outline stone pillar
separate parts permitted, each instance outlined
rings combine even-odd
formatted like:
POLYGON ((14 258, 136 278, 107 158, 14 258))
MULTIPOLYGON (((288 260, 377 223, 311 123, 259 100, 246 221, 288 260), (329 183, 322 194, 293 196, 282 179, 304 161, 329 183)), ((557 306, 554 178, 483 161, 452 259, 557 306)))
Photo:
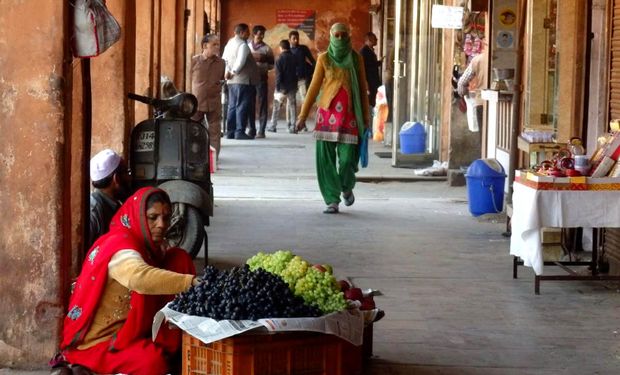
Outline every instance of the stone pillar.
POLYGON ((59 333, 59 324, 64 313, 63 291, 69 276, 62 271, 67 270, 70 257, 70 242, 63 227, 68 210, 70 191, 62 186, 68 180, 67 157, 67 127, 65 123, 65 73, 70 68, 64 65, 66 28, 69 2, 26 0, 0 2, 0 110, 2 134, 0 138, 0 211, 3 217, 0 233, 0 327, 0 367, 42 368, 55 350, 59 333))
MULTIPOLYGON (((128 101, 126 97, 125 61, 126 57, 125 44, 126 39, 135 37, 123 32, 121 39, 102 54, 91 59, 92 92, 93 102, 92 141, 91 151, 93 155, 105 148, 110 148, 127 157, 127 141, 130 128, 126 121, 127 115, 128 101)), ((127 21, 125 17, 126 13, 127 2, 123 0, 108 0, 106 4, 109 10, 120 24, 124 32, 127 21)))
POLYGON ((557 112, 558 116, 557 140, 563 143, 573 136, 579 136, 581 132, 583 111, 583 94, 585 85, 584 78, 585 56, 585 37, 586 21, 584 16, 586 7, 586 0, 580 0, 563 3, 558 7, 557 26, 557 53, 559 54, 557 79, 558 83, 557 112))

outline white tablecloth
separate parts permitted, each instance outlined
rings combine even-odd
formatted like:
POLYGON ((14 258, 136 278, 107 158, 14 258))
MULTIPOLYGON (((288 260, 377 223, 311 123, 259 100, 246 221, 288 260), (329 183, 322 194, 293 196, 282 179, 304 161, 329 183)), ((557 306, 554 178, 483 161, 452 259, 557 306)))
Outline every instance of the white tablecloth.
POLYGON ((526 266, 532 267, 537 276, 543 274, 543 256, 542 251, 540 229, 544 227, 571 228, 571 227, 598 228, 620 227, 620 191, 606 191, 536 190, 515 181, 513 195, 513 214, 511 220, 511 235, 510 254, 520 257, 526 266))

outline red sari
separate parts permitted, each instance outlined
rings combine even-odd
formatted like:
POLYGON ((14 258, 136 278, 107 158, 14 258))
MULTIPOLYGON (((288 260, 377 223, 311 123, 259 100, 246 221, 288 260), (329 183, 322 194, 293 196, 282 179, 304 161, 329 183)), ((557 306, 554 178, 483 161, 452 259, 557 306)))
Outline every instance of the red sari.
POLYGON ((82 365, 97 373, 123 373, 133 375, 147 375, 167 374, 169 369, 167 358, 175 354, 180 348, 180 330, 164 330, 154 343, 151 338, 151 328, 154 315, 167 302, 175 296, 144 295, 130 291, 130 309, 124 324, 110 339, 83 350, 78 349, 89 329, 96 312, 98 304, 107 283, 108 263, 118 250, 131 249, 138 251, 146 263, 152 266, 180 273, 195 274, 195 269, 189 255, 181 249, 176 248, 170 249, 164 254, 154 245, 148 228, 146 216, 146 202, 150 195, 161 190, 149 187, 140 189, 126 201, 113 218, 110 227, 110 231, 95 242, 87 255, 70 300, 68 313, 64 320, 61 349, 65 358, 69 363, 82 365))

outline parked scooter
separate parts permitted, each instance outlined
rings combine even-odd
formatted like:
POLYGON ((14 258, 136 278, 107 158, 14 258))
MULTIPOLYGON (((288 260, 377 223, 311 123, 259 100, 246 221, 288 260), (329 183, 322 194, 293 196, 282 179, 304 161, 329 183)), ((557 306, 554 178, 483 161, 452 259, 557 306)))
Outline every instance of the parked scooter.
POLYGON ((170 229, 167 234, 167 238, 171 245, 184 248, 194 259, 199 252, 204 241, 205 260, 208 254, 208 238, 205 225, 209 226, 209 219, 213 214, 213 190, 210 176, 209 141, 207 129, 200 123, 189 119, 196 112, 197 104, 196 97, 191 94, 182 92, 166 99, 158 99, 129 93, 128 98, 150 105, 154 108, 155 118, 143 121, 134 127, 131 134, 130 163, 134 187, 156 186, 167 192, 173 205, 173 212, 170 229))

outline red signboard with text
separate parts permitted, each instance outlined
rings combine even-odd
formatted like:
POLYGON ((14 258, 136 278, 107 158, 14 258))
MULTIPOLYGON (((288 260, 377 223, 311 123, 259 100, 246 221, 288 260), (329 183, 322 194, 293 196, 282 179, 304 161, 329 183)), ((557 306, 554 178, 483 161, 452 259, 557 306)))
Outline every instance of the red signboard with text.
POLYGON ((311 40, 314 40, 315 25, 316 17, 316 11, 312 10, 284 9, 278 9, 276 12, 276 24, 285 24, 289 27, 306 33, 311 40))

